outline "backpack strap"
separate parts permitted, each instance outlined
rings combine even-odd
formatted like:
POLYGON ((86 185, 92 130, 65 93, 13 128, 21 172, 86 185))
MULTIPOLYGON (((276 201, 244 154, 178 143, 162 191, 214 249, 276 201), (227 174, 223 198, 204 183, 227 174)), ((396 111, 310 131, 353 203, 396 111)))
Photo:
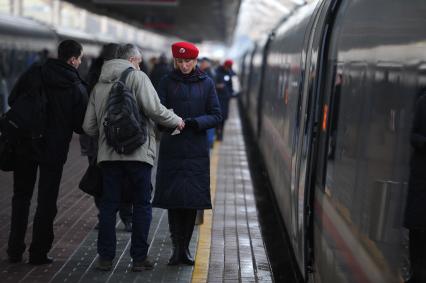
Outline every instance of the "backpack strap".
POLYGON ((134 70, 132 67, 129 67, 125 70, 124 70, 120 77, 119 81, 121 81, 124 85, 127 78, 128 74, 134 70))
MULTIPOLYGON (((120 77, 119 81, 121 81, 125 86, 125 80, 126 82, 127 76, 135 69, 131 67, 128 67, 127 69, 123 71, 120 77)), ((145 114, 142 110, 143 109, 139 109, 139 110, 140 114, 147 118, 147 116, 145 114)), ((137 105, 137 101, 136 96, 135 98, 136 104, 138 107, 139 108, 139 105, 137 105)), ((133 95, 135 96, 135 94, 133 95)))

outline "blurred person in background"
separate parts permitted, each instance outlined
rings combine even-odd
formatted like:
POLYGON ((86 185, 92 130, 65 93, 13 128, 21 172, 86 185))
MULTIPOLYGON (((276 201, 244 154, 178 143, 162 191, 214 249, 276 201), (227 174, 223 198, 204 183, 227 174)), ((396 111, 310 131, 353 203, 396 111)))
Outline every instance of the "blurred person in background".
POLYGON ((214 80, 214 74, 213 74, 211 61, 210 59, 206 57, 201 57, 203 58, 199 59, 199 66, 200 70, 206 74, 209 77, 213 80, 214 80))
POLYGON ((229 107, 229 101, 233 94, 233 90, 232 77, 234 74, 232 70, 233 61, 228 59, 224 63, 224 64, 220 66, 216 69, 215 76, 216 88, 221 108, 223 121, 216 127, 216 132, 217 140, 221 141, 223 138, 223 132, 225 123, 228 117, 229 107))
MULTIPOLYGON (((199 67, 202 72, 203 72, 210 78, 214 81, 214 78, 213 73, 211 69, 211 62, 209 58, 205 57, 204 57, 199 60, 199 67)), ((208 140, 209 148, 212 148, 214 143, 215 135, 215 128, 211 128, 207 130, 207 138, 208 140)))
POLYGON ((142 59, 140 63, 139 62, 139 67, 141 71, 142 71, 146 74, 148 75, 149 71, 149 70, 148 66, 142 56, 142 59))
POLYGON ((153 67, 152 71, 151 71, 149 76, 154 87, 157 91, 158 93, 158 89, 160 81, 165 75, 171 71, 171 67, 169 63, 165 54, 161 54, 157 62, 153 67))

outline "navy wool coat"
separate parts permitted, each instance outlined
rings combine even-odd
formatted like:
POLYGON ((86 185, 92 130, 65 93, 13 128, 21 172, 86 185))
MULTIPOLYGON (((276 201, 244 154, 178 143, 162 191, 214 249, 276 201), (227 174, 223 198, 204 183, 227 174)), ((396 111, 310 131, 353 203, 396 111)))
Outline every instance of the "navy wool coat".
POLYGON ((171 109, 178 115, 184 119, 192 119, 193 123, 186 123, 186 126, 180 134, 163 133, 161 140, 156 181, 156 189, 152 206, 166 208, 211 209, 210 187, 209 148, 207 138, 206 129, 215 127, 222 120, 220 106, 213 81, 198 68, 189 75, 184 75, 179 71, 175 70, 164 77, 160 83, 159 94, 162 104, 171 109))

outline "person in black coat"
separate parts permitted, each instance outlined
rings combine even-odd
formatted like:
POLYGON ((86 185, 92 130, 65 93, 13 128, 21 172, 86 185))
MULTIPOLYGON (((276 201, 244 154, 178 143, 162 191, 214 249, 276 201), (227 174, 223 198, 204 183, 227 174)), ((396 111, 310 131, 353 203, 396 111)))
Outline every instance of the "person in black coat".
POLYGON ((417 101, 415 111, 413 125, 411 135, 411 142, 412 150, 410 168, 409 184, 406 208, 405 215, 404 226, 409 229, 409 241, 410 261, 412 272, 412 278, 407 282, 414 283, 426 282, 426 173, 426 89, 417 101))
POLYGON ((224 126, 228 116, 229 108, 229 101, 232 96, 233 92, 232 77, 234 74, 232 70, 232 64, 233 64, 232 60, 226 60, 223 65, 218 67, 216 70, 215 80, 216 82, 216 88, 221 108, 223 119, 221 123, 216 127, 216 132, 217 140, 222 140, 223 136, 223 132, 224 126))
POLYGON ((185 118, 185 127, 182 132, 164 133, 161 138, 156 183, 156 188, 152 206, 168 209, 169 226, 173 247, 173 252, 168 264, 172 265, 183 264, 193 265, 194 261, 188 249, 194 227, 197 210, 211 209, 210 187, 209 150, 206 133, 207 129, 215 127, 222 119, 218 100, 213 81, 196 66, 197 62, 198 50, 195 45, 185 42, 179 42, 172 45, 172 51, 174 59, 175 69, 160 81, 159 94, 162 104, 171 109, 179 116, 185 118))
POLYGON ((159 88, 159 84, 162 78, 171 71, 171 67, 167 61, 167 57, 163 54, 161 54, 157 63, 154 65, 149 77, 153 85, 157 92, 159 88))
POLYGON ((206 57, 201 57, 203 58, 199 59, 199 66, 200 70, 206 74, 209 77, 213 80, 214 80, 214 76, 211 67, 211 61, 210 59, 206 57))
MULTIPOLYGON (((203 58, 199 59, 199 69, 204 73, 210 78, 213 80, 214 80, 214 76, 212 71, 211 68, 211 63, 210 59, 206 57, 201 57, 203 58)), ((208 140, 209 148, 213 148, 213 146, 215 138, 215 128, 212 128, 207 130, 207 136, 208 140)))
POLYGON ((52 263, 53 259, 47 256, 54 238, 53 224, 57 211, 56 203, 64 164, 67 158, 69 147, 73 132, 82 133, 82 126, 88 98, 85 84, 80 77, 77 71, 83 55, 82 46, 74 40, 65 40, 58 45, 58 59, 49 59, 39 68, 32 67, 20 77, 9 98, 9 103, 12 107, 17 97, 26 92, 30 92, 37 84, 42 84, 47 97, 47 118, 45 134, 42 140, 36 144, 32 140, 19 139, 17 145, 16 166, 14 172, 14 189, 12 201, 12 209, 10 230, 7 253, 11 263, 16 263, 22 261, 22 256, 26 248, 25 237, 28 221, 30 204, 37 176, 37 169, 39 169, 39 179, 37 205, 33 226, 32 242, 29 251, 29 263, 36 265, 52 263))
MULTIPOLYGON (((109 60, 116 58, 116 53, 120 45, 113 43, 108 44, 104 45, 99 56, 93 60, 89 69, 86 80, 88 85, 87 89, 89 96, 92 90, 98 81, 104 61, 109 60)), ((79 135, 81 150, 82 155, 87 156, 89 160, 89 163, 94 161, 97 154, 97 139, 92 138, 84 134, 79 135)))

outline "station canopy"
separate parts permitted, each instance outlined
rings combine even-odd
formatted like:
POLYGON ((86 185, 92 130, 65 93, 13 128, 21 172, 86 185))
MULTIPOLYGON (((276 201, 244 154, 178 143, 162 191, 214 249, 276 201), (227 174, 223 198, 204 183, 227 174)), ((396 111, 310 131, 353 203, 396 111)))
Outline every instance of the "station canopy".
POLYGON ((238 16, 241 0, 64 0, 94 13, 104 15, 130 24, 143 29, 167 36, 171 36, 196 43, 204 41, 214 41, 226 43, 231 43, 238 16))

